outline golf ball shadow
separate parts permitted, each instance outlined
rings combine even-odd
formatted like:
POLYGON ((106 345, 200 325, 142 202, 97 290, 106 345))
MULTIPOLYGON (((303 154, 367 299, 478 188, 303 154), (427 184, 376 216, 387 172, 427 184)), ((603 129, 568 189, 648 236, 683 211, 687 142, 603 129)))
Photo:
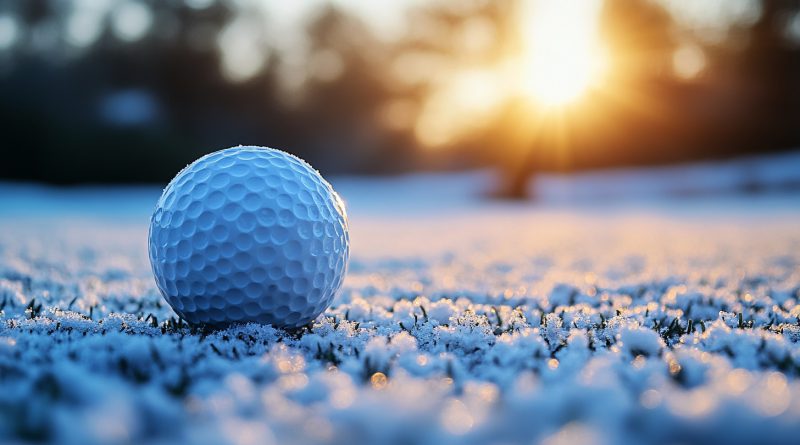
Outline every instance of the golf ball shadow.
POLYGON ((158 201, 150 223, 149 236, 149 257, 158 288, 175 312, 191 324, 224 327, 234 323, 259 322, 283 328, 295 328, 308 324, 326 309, 341 286, 346 270, 350 249, 347 217, 343 203, 329 183, 305 161, 283 151, 263 147, 241 146, 208 154, 184 168, 169 184, 158 201))

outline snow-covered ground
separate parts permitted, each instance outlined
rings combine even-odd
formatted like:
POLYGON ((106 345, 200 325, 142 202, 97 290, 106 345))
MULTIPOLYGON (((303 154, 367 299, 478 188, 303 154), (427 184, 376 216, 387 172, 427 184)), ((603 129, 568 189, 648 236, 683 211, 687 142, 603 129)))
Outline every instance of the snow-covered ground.
POLYGON ((800 179, 800 154, 793 154, 726 163, 585 174, 571 177, 544 176, 537 179, 538 204, 488 202, 479 196, 490 187, 490 174, 418 175, 386 179, 337 178, 333 182, 348 203, 353 243, 352 260, 343 292, 310 330, 288 333, 255 324, 206 333, 181 324, 157 292, 146 258, 146 231, 150 211, 160 191, 154 188, 56 189, 32 185, 0 184, 0 441, 77 443, 508 444, 795 443, 800 434, 800 194, 790 186, 800 179))

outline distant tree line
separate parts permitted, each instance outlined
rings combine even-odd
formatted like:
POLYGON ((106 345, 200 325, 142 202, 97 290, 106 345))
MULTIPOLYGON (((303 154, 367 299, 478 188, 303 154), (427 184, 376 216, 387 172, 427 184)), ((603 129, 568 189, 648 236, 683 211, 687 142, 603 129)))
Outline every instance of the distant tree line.
MULTIPOLYGON (((235 3, 217 0, 200 9, 185 2, 145 1, 154 21, 150 31, 140 39, 128 42, 113 33, 106 19, 94 44, 77 52, 57 43, 45 51, 30 49, 42 35, 30 31, 14 46, 0 50, 0 141, 5 159, 0 164, 0 179, 59 183, 114 182, 164 182, 187 163, 207 152, 237 144, 258 144, 287 149, 306 159, 325 172, 382 174, 421 169, 498 166, 506 178, 505 193, 518 196, 533 173, 686 161, 793 148, 800 142, 800 48, 785 32, 788 20, 800 11, 797 0, 762 0, 758 20, 746 27, 729 31, 747 44, 702 46, 708 62, 703 75, 689 82, 667 71, 680 39, 690 38, 664 9, 650 1, 606 0, 602 17, 603 37, 638 69, 614 74, 621 89, 637 106, 616 97, 588 97, 582 110, 562 123, 571 138, 568 148, 552 148, 559 144, 548 131, 520 138, 517 130, 542 117, 538 111, 509 100, 493 117, 491 123, 434 151, 424 147, 409 120, 436 85, 424 80, 404 86, 391 79, 389 63, 409 52, 436 54, 439 60, 457 60, 461 46, 454 31, 477 16, 489 21, 497 31, 486 55, 487 60, 515 45, 510 23, 516 0, 466 3, 465 7, 422 6, 411 16, 417 23, 443 27, 436 40, 416 32, 395 43, 378 40, 360 20, 330 6, 320 10, 305 31, 313 54, 335 54, 335 76, 306 79, 299 98, 287 100, 280 71, 281 53, 270 53, 265 68, 239 83, 223 75, 220 52, 215 44, 198 44, 198 35, 212 42, 237 15, 235 3)), ((64 1, 26 0, 0 12, 14 15, 25 31, 45 29, 42 24, 62 19, 64 1)))

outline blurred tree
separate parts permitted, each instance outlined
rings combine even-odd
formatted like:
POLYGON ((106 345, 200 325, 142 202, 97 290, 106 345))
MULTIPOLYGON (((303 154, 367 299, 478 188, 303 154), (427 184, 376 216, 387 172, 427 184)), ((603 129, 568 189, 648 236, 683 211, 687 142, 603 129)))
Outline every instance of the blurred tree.
POLYGON ((164 181, 184 165, 207 151, 237 144, 266 144, 293 151, 325 171, 386 173, 418 168, 467 168, 494 164, 502 174, 501 196, 523 197, 535 172, 671 162, 787 148, 800 143, 800 46, 787 40, 787 25, 797 18, 799 0, 763 0, 759 17, 732 31, 730 40, 749 44, 705 44, 652 0, 605 0, 600 20, 602 38, 608 47, 611 67, 604 87, 588 92, 577 105, 553 114, 513 89, 514 60, 527 43, 519 16, 524 0, 436 2, 423 4, 409 12, 406 34, 397 41, 381 40, 365 22, 330 5, 321 7, 294 37, 303 43, 297 51, 276 50, 279 30, 262 3, 227 0, 187 1, 130 0, 125 2, 99 3, 57 0, 0 3, 0 13, 19 24, 12 46, 0 49, 0 118, 4 129, 0 142, 8 161, 0 163, 0 177, 62 183, 164 181), (110 5, 94 23, 80 14, 100 9, 110 5), (675 63, 685 59, 690 63, 676 76, 675 63))
MULTIPOLYGON (((705 46, 694 37, 692 29, 682 27, 659 5, 650 1, 605 0, 601 18, 603 39, 609 50, 610 70, 605 88, 589 94, 576 110, 566 110, 560 119, 543 119, 535 110, 529 113, 529 120, 543 122, 526 155, 507 159, 503 168, 505 180, 499 196, 515 198, 527 197, 530 179, 537 170, 570 170, 627 165, 660 164, 796 147, 800 139, 800 47, 787 39, 786 25, 800 10, 797 0, 762 0, 760 17, 750 26, 731 30, 735 35, 730 40, 748 42, 744 47, 705 46), (685 62, 687 47, 691 57, 702 57, 699 71, 685 78, 679 75, 677 62, 685 62)), ((520 117, 515 122, 511 111, 504 121, 518 127, 520 117)))
POLYGON ((747 115, 760 117, 752 120, 742 115, 742 124, 746 132, 745 139, 748 144, 757 145, 788 147, 798 143, 798 124, 800 124, 800 46, 790 41, 786 30, 790 20, 800 14, 800 0, 762 0, 760 17, 749 30, 743 30, 748 35, 746 48, 740 53, 734 56, 737 71, 741 77, 740 87, 745 96, 741 103, 749 108, 747 115))
POLYGON ((257 51, 269 54, 264 68, 244 80, 232 80, 225 72, 219 37, 243 17, 263 24, 269 21, 258 17, 264 10, 228 1, 213 1, 199 9, 186 2, 142 1, 153 20, 146 33, 134 40, 124 38, 114 29, 113 10, 100 21, 98 37, 85 47, 74 47, 63 34, 44 49, 34 49, 36 30, 44 26, 61 34, 69 28, 71 3, 54 0, 32 0, 10 11, 26 31, 15 49, 1 55, 8 64, 0 73, 0 118, 4 123, 3 147, 9 147, 10 162, 0 163, 0 177, 12 179, 35 179, 58 183, 164 181, 189 162, 208 151, 238 144, 269 145, 289 150, 327 171, 393 171, 409 167, 414 155, 408 139, 387 134, 375 124, 376 111, 386 99, 387 88, 375 59, 379 45, 363 24, 332 7, 320 11, 307 29, 313 58, 322 54, 328 60, 308 60, 301 101, 287 100, 280 56, 272 51, 267 40, 256 45, 257 51), (331 70, 331 58, 337 75, 313 73, 314 67, 331 70))
MULTIPOLYGON (((668 94, 674 80, 668 73, 676 45, 673 23, 669 14, 657 4, 646 0, 605 0, 600 17, 600 37, 607 53, 606 87, 601 90, 589 91, 577 104, 554 110, 543 109, 535 104, 515 104, 505 121, 528 131, 521 143, 523 148, 503 162, 504 179, 495 195, 502 198, 521 199, 530 198, 531 180, 535 172, 543 170, 573 170, 584 164, 604 165, 605 161, 598 158, 615 156, 613 152, 636 132, 635 138, 640 144, 663 124, 669 101, 668 94)), ((520 129, 504 128, 506 134, 519 134, 520 129)))
POLYGON ((307 34, 311 41, 309 83, 305 89, 302 102, 297 107, 296 120, 307 123, 304 138, 310 157, 335 170, 343 170, 384 173, 411 168, 415 154, 413 140, 386 131, 381 125, 379 111, 391 94, 384 57, 378 50, 381 46, 366 26, 357 19, 332 6, 323 9, 309 25, 307 34))
POLYGON ((406 37, 390 48, 388 63, 392 95, 390 101, 395 104, 404 104, 413 111, 406 125, 407 135, 419 148, 430 167, 457 169, 497 162, 501 155, 504 159, 508 153, 504 132, 498 130, 503 121, 505 94, 502 79, 491 74, 521 50, 518 16, 521 0, 502 0, 490 2, 474 0, 456 2, 426 4, 411 11, 408 20, 408 32, 406 37))

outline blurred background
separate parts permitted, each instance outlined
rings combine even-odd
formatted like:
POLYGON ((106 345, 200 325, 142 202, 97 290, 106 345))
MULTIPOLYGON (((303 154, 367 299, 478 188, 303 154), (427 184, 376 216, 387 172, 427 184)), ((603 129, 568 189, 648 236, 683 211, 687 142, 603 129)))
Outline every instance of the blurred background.
POLYGON ((790 150, 800 145, 800 0, 615 0, 553 1, 498 0, 296 1, 222 0, 7 0, 0 3, 0 144, 3 150, 0 180, 75 184, 98 183, 165 183, 183 166, 209 151, 240 144, 273 146, 299 155, 326 174, 375 174, 488 168, 496 174, 493 196, 518 198, 530 195, 530 181, 538 172, 570 172, 626 166, 669 164, 790 150))

